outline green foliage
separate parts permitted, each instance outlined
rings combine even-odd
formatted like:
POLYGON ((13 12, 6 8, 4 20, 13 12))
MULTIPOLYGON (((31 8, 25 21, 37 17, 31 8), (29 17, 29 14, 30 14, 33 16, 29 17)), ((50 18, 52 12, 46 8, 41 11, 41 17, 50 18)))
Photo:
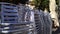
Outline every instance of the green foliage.
POLYGON ((35 6, 37 8, 44 10, 44 8, 48 8, 49 6, 49 0, 34 0, 35 6))
POLYGON ((56 0, 56 4, 58 5, 59 4, 59 0, 56 0))
POLYGON ((49 4, 49 0, 43 0, 42 3, 43 6, 47 7, 49 4))
POLYGON ((43 10, 46 8, 47 10, 49 7, 49 0, 42 0, 40 4, 40 7, 39 8, 43 10))
POLYGON ((40 6, 41 0, 33 0, 35 7, 38 8, 40 6))

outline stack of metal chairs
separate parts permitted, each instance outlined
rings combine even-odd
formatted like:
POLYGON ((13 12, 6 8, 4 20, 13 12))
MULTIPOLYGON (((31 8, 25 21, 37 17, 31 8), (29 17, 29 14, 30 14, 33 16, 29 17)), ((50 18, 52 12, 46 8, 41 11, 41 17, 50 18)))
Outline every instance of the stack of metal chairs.
POLYGON ((35 25, 36 28, 36 33, 39 34, 52 34, 52 21, 49 13, 48 12, 44 12, 41 10, 35 10, 34 14, 35 18, 34 16, 35 22, 36 27, 35 25))
POLYGON ((18 22, 18 10, 17 9, 19 8, 14 5, 10 5, 10 3, 6 3, 2 2, 0 3, 1 5, 1 16, 2 22, 1 23, 2 27, 1 25, 2 31, 0 32, 4 33, 13 32, 17 30, 18 28, 17 29, 15 24, 19 23, 18 22))
MULTIPOLYGON (((31 23, 33 22, 27 21, 28 22, 22 21, 20 20, 19 22, 19 17, 20 19, 18 11, 18 6, 14 4, 4 2, 0 2, 1 8, 1 21, 0 25, 1 27, 0 28, 1 34, 26 34, 30 33, 30 30, 28 29, 32 29, 30 27, 30 23, 31 23)), ((21 16, 22 16, 22 15, 21 14, 21 16)))
POLYGON ((32 10, 28 9, 28 7, 21 5, 17 5, 9 3, 4 2, 0 2, 1 7, 0 10, 1 8, 0 15, 1 13, 0 18, 0 22, 1 20, 0 25, 0 33, 3 34, 51 34, 52 30, 52 23, 49 13, 41 11, 42 10, 38 11, 40 10, 32 10))

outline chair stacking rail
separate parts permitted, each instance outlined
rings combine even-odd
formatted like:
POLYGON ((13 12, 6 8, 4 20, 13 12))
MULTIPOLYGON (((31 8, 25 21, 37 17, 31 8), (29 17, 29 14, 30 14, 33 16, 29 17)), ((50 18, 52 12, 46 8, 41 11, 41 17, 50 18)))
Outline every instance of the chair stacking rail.
POLYGON ((0 6, 0 33, 1 31, 1 4, 0 6))

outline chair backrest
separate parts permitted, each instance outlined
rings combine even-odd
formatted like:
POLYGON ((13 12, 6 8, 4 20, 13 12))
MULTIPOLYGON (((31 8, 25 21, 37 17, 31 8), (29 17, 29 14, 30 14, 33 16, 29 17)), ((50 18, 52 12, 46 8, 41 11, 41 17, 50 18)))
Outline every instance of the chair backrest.
POLYGON ((4 2, 0 3, 1 5, 1 11, 2 23, 17 23, 18 21, 18 7, 15 5, 8 3, 2 3, 4 2))

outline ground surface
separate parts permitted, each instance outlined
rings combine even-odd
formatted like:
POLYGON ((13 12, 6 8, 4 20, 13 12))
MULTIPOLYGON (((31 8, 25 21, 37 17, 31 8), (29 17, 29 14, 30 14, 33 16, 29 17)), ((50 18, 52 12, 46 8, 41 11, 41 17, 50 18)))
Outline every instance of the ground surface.
POLYGON ((51 34, 60 34, 60 26, 57 31, 56 31, 51 34))

